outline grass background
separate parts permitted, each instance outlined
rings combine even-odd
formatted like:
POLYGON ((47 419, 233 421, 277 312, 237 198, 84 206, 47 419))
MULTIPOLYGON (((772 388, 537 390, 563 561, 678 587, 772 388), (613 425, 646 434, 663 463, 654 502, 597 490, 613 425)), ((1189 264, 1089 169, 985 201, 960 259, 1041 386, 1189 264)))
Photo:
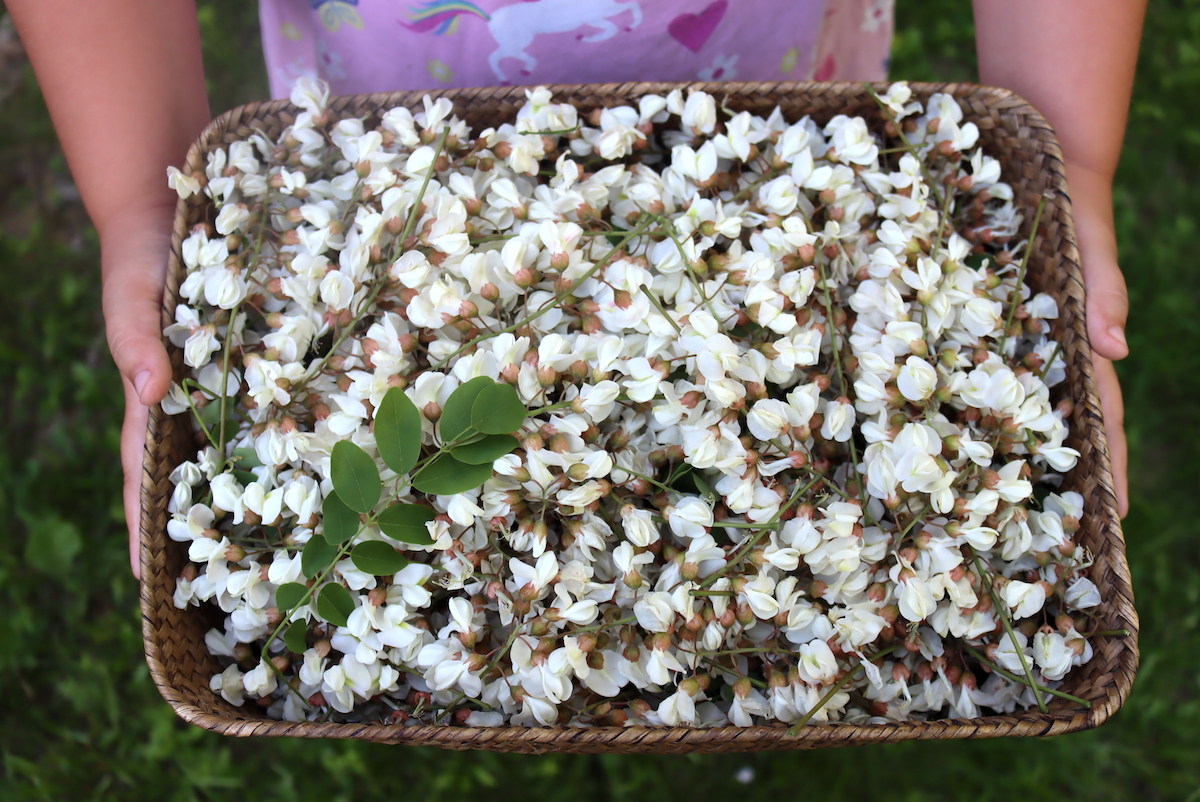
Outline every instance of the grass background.
MULTIPOLYGON (((1200 89, 1200 0, 1155 1, 1149 11, 1125 151, 1116 186, 1116 218, 1132 305, 1128 337, 1134 357, 1119 366, 1128 402, 1133 504, 1125 528, 1142 625, 1142 666, 1131 699, 1121 712, 1099 730, 1047 739, 905 744, 812 752, 721 756, 518 756, 351 743, 226 739, 181 723, 156 693, 142 659, 137 590, 127 568, 117 453, 121 404, 118 377, 105 349, 99 303, 98 248, 58 149, 34 77, 0 24, 0 407, 4 426, 0 445, 0 800, 211 800, 229 797, 364 800, 402 793, 430 802, 479 791, 494 799, 591 800, 665 798, 715 799, 748 792, 911 802, 960 799, 1200 800, 1200 541, 1196 531, 1200 445, 1200 274, 1195 267, 1200 216, 1200 117, 1192 110, 1200 89)), ((892 76, 912 80, 971 80, 975 75, 970 5, 960 0, 910 0, 899 4, 892 76)), ((214 112, 267 96, 253 4, 235 0, 199 1, 214 112)))

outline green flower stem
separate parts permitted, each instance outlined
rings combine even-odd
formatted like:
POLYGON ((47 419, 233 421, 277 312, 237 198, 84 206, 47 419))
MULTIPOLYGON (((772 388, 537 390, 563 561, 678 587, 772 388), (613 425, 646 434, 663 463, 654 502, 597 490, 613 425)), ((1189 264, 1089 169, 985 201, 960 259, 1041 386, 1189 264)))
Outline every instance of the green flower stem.
POLYGON ((187 398, 188 404, 197 422, 208 439, 210 443, 215 442, 215 439, 207 426, 202 419, 199 411, 192 400, 190 393, 186 393, 185 387, 185 395, 187 398))
MULTIPOLYGON (((739 563, 770 530, 763 528, 746 539, 735 554, 723 566, 700 583, 700 588, 691 591, 692 596, 698 594, 700 590, 707 589, 723 575, 739 563)), ((814 486, 823 477, 818 477, 802 487, 798 487, 776 514, 764 526, 768 527, 777 523, 785 511, 789 509, 798 498, 814 486)))
MULTIPOLYGON (((761 529, 776 530, 780 528, 779 523, 760 523, 745 521, 735 521, 723 520, 721 521, 714 521, 712 528, 730 528, 752 530, 756 531, 761 529)), ((651 518, 660 523, 667 523, 667 521, 663 516, 656 514, 652 514, 651 518)))
MULTIPOLYGON (((714 660, 706 661, 706 665, 738 678, 743 678, 738 672, 728 667, 721 665, 714 660)), ((746 677, 754 687, 765 690, 770 687, 767 682, 748 676, 746 677)))
POLYGON ((768 647, 745 647, 726 650, 712 651, 698 651, 694 653, 701 656, 711 657, 740 654, 751 654, 760 653, 777 654, 793 656, 799 656, 798 652, 783 649, 768 647))
POLYGON ((995 672, 1009 680, 1050 694, 1079 704, 1089 709, 1093 706, 1090 701, 1044 686, 1037 685, 1026 678, 1020 677, 1006 670, 988 659, 984 653, 963 642, 959 644, 965 648, 983 664, 995 672))
POLYGON ((722 321, 713 308, 710 299, 705 295, 703 288, 694 274, 688 262, 687 255, 677 234, 673 221, 661 215, 647 215, 660 221, 667 235, 675 245, 679 253, 683 267, 683 271, 697 292, 704 301, 706 307, 716 322, 719 329, 724 332, 724 327, 722 321))
POLYGON ((969 545, 974 563, 981 580, 985 584, 1005 630, 1021 662, 1029 686, 1033 691, 1040 712, 1047 712, 1047 708, 1033 676, 1032 670, 1022 648, 1016 638, 1008 613, 1007 606, 996 591, 990 577, 985 571, 981 560, 974 548, 969 545))
POLYGON ((733 199, 735 203, 747 200, 752 196, 754 191, 760 186, 784 174, 785 171, 790 168, 790 164, 787 168, 772 168, 765 173, 759 178, 754 180, 737 192, 733 199))
MULTIPOLYGON (((787 735, 793 737, 808 723, 817 712, 821 709, 844 687, 855 677, 866 661, 862 660, 846 673, 839 681, 832 686, 828 692, 788 730, 787 735)), ((885 657, 903 646, 903 644, 896 644, 873 655, 867 659, 873 662, 878 659, 885 657)))
POLYGON ((899 146, 890 148, 880 149, 878 151, 880 155, 901 152, 911 152, 919 148, 919 146, 907 145, 903 146, 899 146))
MULTIPOLYGON (((414 230, 419 217, 422 200, 443 150, 450 131, 450 126, 446 124, 438 140, 431 164, 425 175, 403 230, 395 242, 396 249, 393 253, 389 263, 395 260, 414 230)), ((338 349, 351 334, 375 301, 385 284, 384 278, 380 277, 369 295, 363 302, 359 310, 350 323, 346 326, 330 348, 327 354, 309 371, 309 378, 302 382, 293 393, 293 397, 307 385, 307 381, 320 373, 331 358, 336 354, 338 349)))
POLYGON ((657 487, 667 492, 679 493, 679 491, 664 484, 650 477, 637 472, 631 469, 619 465, 615 465, 613 470, 618 470, 648 482, 657 487))
MULTIPOLYGON (((242 302, 238 302, 230 311, 222 357, 222 368, 219 398, 220 398, 219 443, 217 447, 217 473, 223 472, 226 459, 225 448, 226 444, 225 433, 227 410, 227 390, 232 346, 233 327, 242 302)), ((262 219, 251 256, 245 270, 248 275, 252 272, 259 259, 265 235, 270 225, 269 203, 270 199, 269 181, 263 196, 262 219)))
POLYGON ((1061 342, 1056 342, 1055 347, 1051 354, 1050 358, 1043 364, 1037 374, 1039 379, 1043 379, 1059 355, 1061 350, 1061 342))
MULTIPOLYGON (((519 628, 514 625, 506 641, 496 654, 480 673, 481 677, 487 676, 498 664, 511 647, 519 633, 519 628)), ((461 702, 467 697, 465 691, 460 691, 457 697, 437 714, 434 720, 435 724, 448 714, 461 702)))
MULTIPOLYGON (((506 241, 517 237, 518 234, 491 234, 469 238, 470 245, 484 244, 489 242, 506 241)), ((624 230, 588 230, 581 232, 580 236, 587 237, 620 235, 624 230)), ((666 232, 658 229, 649 229, 642 233, 648 236, 665 235, 666 232)))
POLYGON ((268 649, 280 634, 291 622, 291 616, 301 607, 310 602, 315 591, 340 559, 348 553, 353 543, 353 538, 344 543, 339 549, 337 554, 327 567, 315 578, 300 601, 285 614, 283 619, 266 640, 260 652, 261 659, 271 666, 279 681, 290 690, 303 702, 307 705, 307 700, 303 698, 297 690, 289 685, 286 678, 282 672, 269 658, 268 649))
POLYGON ((950 188, 946 189, 940 211, 938 228, 935 234, 935 239, 930 253, 930 257, 936 260, 937 251, 941 248, 944 229, 950 215, 954 194, 950 188))
MULTIPOLYGON (((842 365, 837 327, 833 319, 833 308, 829 285, 829 279, 826 275, 824 266, 819 259, 817 263, 820 274, 826 309, 826 317, 829 328, 833 360, 836 367, 843 398, 850 398, 850 388, 842 365)), ((852 436, 847 442, 851 455, 850 468, 859 487, 860 495, 864 493, 858 467, 859 463, 856 445, 852 436)), ((839 493, 845 498, 849 499, 847 494, 838 489, 839 493)), ((835 486, 830 482, 830 487, 835 486)))
POLYGON ((575 125, 577 126, 565 129, 553 130, 533 131, 517 132, 521 135, 546 136, 557 135, 564 135, 574 133, 580 129, 580 124, 575 125))
POLYGON ((442 368, 457 356, 472 346, 501 334, 513 332, 527 325, 558 306, 562 301, 576 290, 602 267, 623 247, 631 240, 644 234, 649 227, 649 221, 646 223, 625 233, 618 244, 567 288, 527 317, 485 336, 477 337, 465 343, 458 349, 429 369, 434 370, 442 368))
POLYGON ((559 636, 571 636, 600 631, 612 627, 633 623, 637 621, 636 615, 618 619, 613 621, 572 630, 559 633, 559 636))
POLYGON ((1018 272, 1017 281, 1010 299, 1009 307, 1001 340, 999 346, 999 352, 1003 358, 1008 335, 1008 331, 1012 324, 1016 308, 1020 303, 1021 288, 1024 284, 1028 266, 1037 238, 1040 220, 1048 199, 1047 195, 1043 194, 1036 209, 1031 232, 1018 272))
POLYGON ((916 524, 924 520, 924 516, 931 510, 931 504, 927 504, 906 526, 901 532, 897 542, 902 542, 916 524))
POLYGON ((753 530, 778 530, 781 525, 777 522, 770 522, 762 523, 723 520, 719 521, 714 521, 713 528, 729 528, 753 530))
POLYGON ((731 590, 710 590, 712 589, 700 590, 698 589, 691 592, 691 596, 702 597, 731 597, 736 596, 736 592, 731 590))
POLYGON ((561 401, 550 405, 529 411, 527 417, 532 418, 554 411, 561 409, 569 408, 572 405, 573 401, 561 401))
MULTIPOLYGON (((219 396, 220 412, 218 427, 219 435, 217 450, 217 473, 222 472, 225 464, 226 456, 225 450, 226 444, 225 432, 227 411, 227 396, 224 392, 227 388, 231 354, 233 348, 232 343, 233 327, 242 302, 238 302, 231 310, 226 333, 226 340, 222 356, 221 392, 219 396)), ((251 270, 258 257, 258 249, 261 244, 262 236, 260 228, 260 234, 251 263, 247 270, 251 270)))
MULTIPOLYGON (((920 150, 924 145, 915 146, 908 139, 899 121, 895 118, 887 104, 876 94, 868 82, 864 85, 871 96, 880 107, 883 115, 887 121, 891 123, 903 145, 905 149, 912 151, 920 150)), ((933 179, 923 159, 920 159, 920 164, 923 175, 934 197, 940 201, 941 199, 938 193, 938 184, 933 179)))
POLYGON ((645 284, 641 284, 641 289, 646 295, 649 301, 662 316, 675 330, 678 334, 682 335, 682 329, 675 320, 671 318, 661 303, 649 289, 645 284))

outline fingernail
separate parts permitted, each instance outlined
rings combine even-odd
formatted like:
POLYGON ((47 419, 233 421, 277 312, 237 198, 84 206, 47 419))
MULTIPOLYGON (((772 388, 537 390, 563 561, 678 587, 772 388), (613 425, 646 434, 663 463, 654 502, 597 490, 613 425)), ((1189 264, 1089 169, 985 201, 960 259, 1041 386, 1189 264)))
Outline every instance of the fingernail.
POLYGON ((140 400, 142 396, 144 388, 150 379, 151 374, 149 370, 143 370, 136 375, 134 379, 135 390, 140 400))
POLYGON ((1108 328, 1108 333, 1124 347, 1127 349, 1128 347, 1124 330, 1121 326, 1114 325, 1108 328))

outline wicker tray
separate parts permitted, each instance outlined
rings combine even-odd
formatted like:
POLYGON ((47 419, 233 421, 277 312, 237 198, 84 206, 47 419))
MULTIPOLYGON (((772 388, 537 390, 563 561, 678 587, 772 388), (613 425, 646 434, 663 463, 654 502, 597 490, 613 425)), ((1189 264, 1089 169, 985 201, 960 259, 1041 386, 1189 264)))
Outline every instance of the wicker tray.
MULTIPOLYGON (((1138 661, 1138 622, 1113 487, 1109 454, 1094 383, 1084 315, 1084 295, 1060 148, 1048 123, 1027 103, 1008 91, 965 84, 912 84, 914 97, 924 100, 937 91, 952 94, 979 129, 981 145, 1002 164, 1002 179, 1012 185, 1019 205, 1031 211, 1045 192, 1050 196, 1028 272, 1034 290, 1052 294, 1061 310, 1054 332, 1062 344, 1070 396, 1077 400, 1068 444, 1083 455, 1062 487, 1084 495, 1085 513, 1078 539, 1096 558, 1090 574, 1105 600, 1098 609, 1104 630, 1129 630, 1129 636, 1095 636, 1093 660, 1068 676, 1064 690, 1091 702, 1091 709, 1054 697, 1048 711, 965 719, 862 725, 834 723, 807 726, 795 737, 786 736, 786 725, 718 728, 514 727, 401 726, 273 721, 252 703, 235 708, 209 689, 209 680, 223 668, 204 646, 204 633, 219 622, 216 610, 176 609, 172 600, 176 579, 187 560, 187 548, 165 535, 172 466, 195 452, 194 436, 184 416, 169 417, 156 408, 150 412, 141 485, 141 602, 146 659, 159 690, 183 720, 223 734, 343 738, 513 752, 609 752, 668 753, 798 749, 900 740, 1052 735, 1092 728, 1107 720, 1128 697, 1138 661)), ((863 85, 842 83, 731 83, 689 85, 711 92, 736 111, 746 110, 766 115, 778 104, 789 121, 808 115, 822 123, 837 114, 864 115, 872 124, 881 122, 878 107, 863 85)), ((203 169, 208 151, 260 130, 273 137, 293 121, 298 109, 281 100, 234 108, 211 123, 191 149, 185 171, 203 169)), ((473 130, 513 120, 526 99, 523 88, 487 88, 428 93, 449 98, 473 130)), ((679 84, 635 83, 552 87, 556 101, 573 103, 583 111, 620 104, 646 93, 665 94, 679 84)), ((164 326, 172 322, 184 271, 178 253, 189 226, 203 218, 204 197, 179 202, 163 308, 164 326)), ((401 104, 418 110, 424 92, 335 97, 329 107, 334 114, 363 117, 401 104)), ((182 370, 181 350, 168 344, 177 372, 182 370)), ((1021 236, 1029 236, 1030 213, 1021 236)))

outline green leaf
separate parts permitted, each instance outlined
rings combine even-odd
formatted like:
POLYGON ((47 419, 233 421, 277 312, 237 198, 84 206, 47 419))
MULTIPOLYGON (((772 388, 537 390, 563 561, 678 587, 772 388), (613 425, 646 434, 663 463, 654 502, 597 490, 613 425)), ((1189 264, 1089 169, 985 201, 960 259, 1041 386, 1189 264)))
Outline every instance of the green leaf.
POLYGON ((51 512, 39 518, 21 515, 29 529, 29 538, 26 543, 24 553, 25 562, 40 572, 55 576, 61 576, 68 571, 83 545, 82 538, 76 526, 51 512))
POLYGON ((250 471, 236 469, 231 472, 237 481, 244 486, 257 481, 258 477, 250 471))
POLYGON ((237 398, 227 396, 225 405, 226 421, 224 436, 224 440, 221 442, 220 427, 221 401, 217 399, 212 400, 201 410, 199 415, 200 419, 208 428, 211 433, 211 441, 214 446, 220 447, 231 440, 238 433, 239 421, 235 413, 237 398))
POLYGON ((439 424, 439 431, 443 442, 448 443, 460 438, 471 428, 473 407, 480 393, 486 388, 496 383, 490 378, 485 376, 476 378, 462 384, 451 394, 443 408, 439 424))
POLYGON ((360 447, 348 441, 338 441, 333 449, 331 463, 331 476, 336 493, 349 508, 359 513, 369 513, 379 500, 382 489, 382 482, 374 460, 360 447))
POLYGON ((413 486, 421 492, 437 495, 450 495, 467 491, 480 486, 492 476, 493 470, 491 464, 472 465, 460 461, 447 453, 440 453, 413 477, 413 486))
POLYGON ((355 603, 346 588, 339 584, 332 583, 324 586, 319 593, 317 601, 317 612, 323 619, 337 626, 346 626, 348 622, 348 617, 355 609, 355 603))
POLYGON ((481 432, 494 435, 511 433, 520 429, 528 414, 528 410, 520 400, 514 387, 506 383, 494 383, 483 388, 476 399, 472 408, 472 425, 481 432))
POLYGON ((450 452, 457 460, 471 465, 490 464, 496 459, 511 452, 519 445, 519 441, 513 436, 506 434, 489 434, 480 440, 454 446, 450 452))
POLYGON ((308 589, 305 585, 295 582, 291 582, 280 585, 276 592, 276 605, 279 610, 285 612, 291 611, 298 606, 308 593, 308 589))
POLYGON ((396 504, 385 509, 379 516, 378 525, 382 532, 389 537, 403 542, 420 545, 428 545, 434 543, 425 525, 436 517, 436 512, 426 507, 410 504, 396 504))
POLYGON ((355 546, 350 555, 352 561, 359 570, 377 576, 387 576, 395 574, 409 564, 408 560, 388 544, 380 541, 366 541, 355 546))
POLYGON ((323 527, 324 537, 330 544, 339 545, 354 537, 358 533, 360 526, 359 514, 346 505, 337 492, 328 494, 322 504, 323 527))
POLYGON ((303 653, 307 648, 307 622, 301 621, 291 623, 284 633, 283 638, 284 642, 289 650, 295 653, 303 653))
POLYGON ((337 547, 330 545, 322 535, 314 534, 304 546, 301 557, 302 572, 305 577, 310 579, 318 575, 333 562, 337 555, 338 551, 337 547))
POLYGON ((255 449, 246 447, 233 449, 232 455, 237 461, 236 463, 239 469, 248 469, 258 467, 263 467, 263 463, 259 458, 255 449))
POLYGON ((386 465, 397 474, 405 474, 412 470, 419 461, 422 442, 422 415, 401 388, 391 388, 385 395, 375 414, 374 433, 380 455, 386 465))

